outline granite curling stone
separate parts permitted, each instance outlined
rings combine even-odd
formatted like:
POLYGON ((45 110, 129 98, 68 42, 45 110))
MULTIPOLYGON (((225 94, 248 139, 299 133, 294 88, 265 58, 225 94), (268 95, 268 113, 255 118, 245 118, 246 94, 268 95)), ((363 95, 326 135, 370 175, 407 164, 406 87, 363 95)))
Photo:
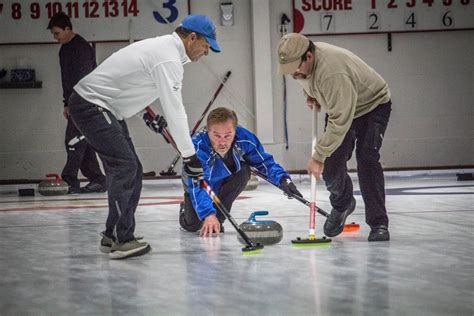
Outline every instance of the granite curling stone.
MULTIPOLYGON (((258 220, 254 217, 267 215, 270 213, 267 211, 256 211, 249 216, 248 220, 239 225, 239 226, 247 235, 254 243, 260 243, 264 245, 270 245, 278 243, 282 240, 283 236, 283 231, 282 227, 278 222, 271 220, 258 220)), ((245 245, 246 243, 238 233, 237 236, 239 242, 245 245)))
POLYGON ((63 195, 67 194, 69 186, 66 182, 64 182, 58 174, 47 174, 46 176, 47 178, 52 177, 55 179, 48 179, 43 181, 39 183, 38 188, 38 193, 39 193, 44 196, 54 196, 63 195))

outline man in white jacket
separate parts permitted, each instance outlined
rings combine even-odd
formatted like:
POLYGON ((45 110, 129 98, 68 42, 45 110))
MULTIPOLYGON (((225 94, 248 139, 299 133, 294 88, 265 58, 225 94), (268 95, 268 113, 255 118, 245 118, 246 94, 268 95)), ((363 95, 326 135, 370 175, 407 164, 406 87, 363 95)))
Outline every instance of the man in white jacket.
POLYGON ((181 92, 184 70, 183 65, 191 61, 197 61, 211 50, 221 52, 216 40, 215 25, 206 15, 190 15, 185 17, 180 26, 171 34, 143 40, 132 44, 116 52, 98 66, 95 70, 85 77, 74 87, 74 91, 69 100, 70 114, 75 124, 102 159, 107 180, 109 211, 105 230, 102 234, 100 249, 112 259, 119 259, 146 254, 152 249, 147 242, 134 238, 135 222, 134 214, 139 200, 142 184, 142 167, 136 153, 124 120, 140 112, 159 97, 166 121, 184 161, 184 171, 197 180, 202 179, 202 166, 196 155, 190 136, 186 113, 183 105, 181 92))

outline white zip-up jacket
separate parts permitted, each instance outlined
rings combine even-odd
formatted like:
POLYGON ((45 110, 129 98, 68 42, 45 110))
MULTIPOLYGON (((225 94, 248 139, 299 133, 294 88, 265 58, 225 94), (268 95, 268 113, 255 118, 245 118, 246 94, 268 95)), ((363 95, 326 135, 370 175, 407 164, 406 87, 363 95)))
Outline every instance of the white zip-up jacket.
POLYGON ((171 34, 143 40, 132 44, 116 52, 104 61, 92 72, 79 81, 74 90, 87 101, 107 109, 119 120, 130 117, 138 113, 158 98, 160 99, 166 121, 177 146, 183 157, 188 157, 194 155, 195 151, 190 135, 187 117, 184 107, 181 93, 184 70, 183 65, 190 61, 187 55, 182 41, 176 32, 171 34))

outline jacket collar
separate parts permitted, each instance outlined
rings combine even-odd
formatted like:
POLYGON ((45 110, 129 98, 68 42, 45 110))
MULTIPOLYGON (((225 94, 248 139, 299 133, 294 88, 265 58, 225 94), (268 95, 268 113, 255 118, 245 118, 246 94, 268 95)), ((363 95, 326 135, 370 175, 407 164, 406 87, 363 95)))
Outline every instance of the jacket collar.
POLYGON ((191 62, 191 61, 187 55, 185 49, 183 42, 179 36, 176 32, 174 32, 171 34, 175 41, 179 52, 181 61, 183 65, 187 63, 191 62))

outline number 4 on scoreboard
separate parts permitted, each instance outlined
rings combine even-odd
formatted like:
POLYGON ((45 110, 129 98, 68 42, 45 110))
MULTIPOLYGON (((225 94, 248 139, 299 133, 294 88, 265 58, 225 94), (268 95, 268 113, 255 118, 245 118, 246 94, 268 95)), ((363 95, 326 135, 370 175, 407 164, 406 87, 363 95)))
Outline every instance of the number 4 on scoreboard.
POLYGON ((431 7, 434 1, 435 0, 423 0, 423 3, 427 4, 430 8, 431 7))
POLYGON ((128 16, 128 14, 132 14, 134 16, 138 16, 139 11, 136 0, 132 0, 129 2, 131 3, 127 5, 127 0, 122 1, 122 5, 124 9, 124 16, 128 16))
POLYGON ((405 15, 405 29, 416 29, 417 21, 415 12, 407 12, 405 15))

